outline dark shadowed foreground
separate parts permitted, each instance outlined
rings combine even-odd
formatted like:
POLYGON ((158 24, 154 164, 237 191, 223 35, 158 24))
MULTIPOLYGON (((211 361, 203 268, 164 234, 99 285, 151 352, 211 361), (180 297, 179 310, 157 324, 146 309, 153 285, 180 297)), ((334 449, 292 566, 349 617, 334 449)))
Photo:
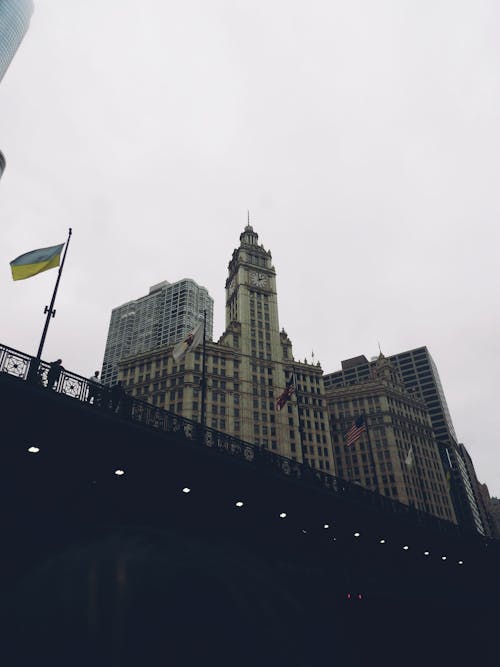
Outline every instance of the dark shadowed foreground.
POLYGON ((495 631, 499 621, 499 545, 391 508, 345 489, 328 490, 312 478, 280 474, 268 461, 233 456, 231 448, 196 443, 183 429, 160 432, 154 423, 133 423, 128 415, 108 411, 76 398, 33 385, 8 373, 0 373, 0 402, 3 414, 0 449, 2 538, 0 578, 1 601, 2 665, 98 666, 103 665, 260 665, 305 665, 496 664, 495 631))

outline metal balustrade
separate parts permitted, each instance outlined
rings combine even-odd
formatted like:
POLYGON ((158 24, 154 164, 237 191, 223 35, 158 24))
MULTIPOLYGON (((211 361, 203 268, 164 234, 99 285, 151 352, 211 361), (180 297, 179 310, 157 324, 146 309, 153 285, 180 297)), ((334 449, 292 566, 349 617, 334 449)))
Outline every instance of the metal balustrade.
POLYGON ((270 470, 281 476, 298 480, 302 483, 319 487, 336 496, 344 498, 361 506, 375 507, 387 513, 405 516, 414 523, 441 533, 451 535, 461 535, 460 527, 450 522, 443 520, 326 472, 312 468, 308 465, 282 456, 209 427, 202 428, 200 424, 123 393, 119 398, 108 388, 63 368, 53 389, 47 388, 47 376, 50 366, 47 362, 41 361, 38 369, 34 369, 35 357, 0 344, 0 372, 16 377, 37 387, 42 391, 50 391, 85 403, 92 409, 113 413, 118 418, 128 420, 167 433, 178 433, 194 443, 257 468, 270 470))

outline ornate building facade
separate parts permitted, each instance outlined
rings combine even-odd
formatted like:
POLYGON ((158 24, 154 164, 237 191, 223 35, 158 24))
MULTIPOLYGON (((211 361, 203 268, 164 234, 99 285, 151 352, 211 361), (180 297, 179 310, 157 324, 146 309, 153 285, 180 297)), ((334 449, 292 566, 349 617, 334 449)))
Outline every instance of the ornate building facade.
MULTIPOLYGON (((436 365, 427 347, 420 347, 387 357, 398 371, 407 391, 420 398, 426 405, 443 467, 451 471, 451 495, 455 514, 460 525, 465 529, 485 534, 477 499, 474 492, 473 481, 468 471, 468 463, 462 447, 458 442, 436 365)), ((324 381, 327 389, 364 381, 369 378, 375 362, 362 355, 357 357, 343 361, 341 370, 325 375, 324 381)))
MULTIPOLYGON (((240 237, 240 244, 234 251, 229 263, 226 284, 226 328, 219 341, 206 344, 206 425, 324 471, 335 473, 328 416, 323 383, 323 374, 321 366, 294 361, 291 341, 279 325, 276 275, 271 253, 258 243, 258 235, 248 223, 240 237), (289 381, 293 381, 296 391, 280 411, 276 411, 276 401, 289 381)), ((128 358, 120 364, 120 377, 129 393, 198 422, 201 418, 201 398, 202 356, 201 347, 187 354, 178 365, 172 358, 172 346, 164 346, 154 351, 128 358)))
POLYGON ((444 470, 427 408, 424 402, 406 390, 399 372, 390 361, 381 354, 378 360, 371 368, 370 376, 358 382, 350 380, 336 385, 327 390, 327 399, 331 418, 335 463, 339 476, 443 519, 456 522, 456 518, 449 490, 449 483, 444 470), (366 430, 358 441, 349 447, 344 446, 345 435, 355 419, 361 415, 365 416, 366 430))

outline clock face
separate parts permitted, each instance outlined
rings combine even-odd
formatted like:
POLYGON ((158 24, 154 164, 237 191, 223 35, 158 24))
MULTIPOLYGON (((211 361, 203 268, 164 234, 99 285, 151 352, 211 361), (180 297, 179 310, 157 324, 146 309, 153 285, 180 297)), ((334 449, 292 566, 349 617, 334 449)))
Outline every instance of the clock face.
POLYGON ((259 287, 263 287, 267 285, 267 277, 265 274, 261 273, 254 272, 250 272, 250 283, 254 286, 259 287))

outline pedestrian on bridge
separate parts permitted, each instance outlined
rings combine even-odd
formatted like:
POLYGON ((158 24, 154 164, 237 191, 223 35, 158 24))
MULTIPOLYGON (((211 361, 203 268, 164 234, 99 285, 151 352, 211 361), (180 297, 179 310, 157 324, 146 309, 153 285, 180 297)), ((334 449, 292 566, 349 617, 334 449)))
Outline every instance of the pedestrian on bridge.
POLYGON ((93 404, 97 406, 101 404, 101 397, 102 391, 101 382, 99 378, 99 372, 97 369, 92 377, 89 378, 88 396, 87 398, 88 402, 93 404))
POLYGON ((126 395, 121 381, 119 381, 111 387, 111 408, 113 412, 119 412, 122 406, 123 401, 126 395))
POLYGON ((56 387, 61 373, 64 369, 62 366, 62 360, 58 359, 57 361, 51 362, 47 376, 47 389, 53 390, 55 385, 56 387))

